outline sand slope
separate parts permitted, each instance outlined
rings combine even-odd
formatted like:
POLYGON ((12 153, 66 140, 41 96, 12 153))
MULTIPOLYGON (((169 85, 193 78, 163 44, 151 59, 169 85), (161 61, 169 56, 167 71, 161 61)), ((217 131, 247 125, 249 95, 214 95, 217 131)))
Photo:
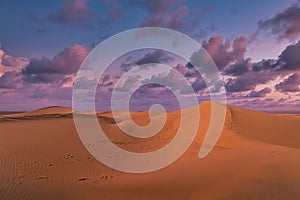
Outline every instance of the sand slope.
MULTIPOLYGON (((203 159, 198 159, 198 153, 207 129, 210 118, 210 102, 206 102, 200 105, 201 118, 197 135, 192 145, 188 150, 177 162, 166 168, 155 172, 144 174, 129 174, 113 170, 105 166, 93 158, 82 145, 76 132, 71 114, 72 110, 68 108, 52 107, 26 113, 0 116, 0 199, 124 199, 246 199, 300 199, 300 143, 300 118, 296 115, 277 115, 258 112, 230 106, 228 107, 225 125, 217 145, 209 155, 203 159)), ((100 123, 112 142, 120 147, 129 151, 140 152, 148 152, 160 148, 168 143, 173 138, 179 123, 180 111, 175 112, 169 112, 166 125, 158 134, 148 139, 139 139, 123 134, 110 112, 98 113, 100 123)), ((130 114, 137 123, 144 126, 149 122, 148 112, 137 112, 130 114)))

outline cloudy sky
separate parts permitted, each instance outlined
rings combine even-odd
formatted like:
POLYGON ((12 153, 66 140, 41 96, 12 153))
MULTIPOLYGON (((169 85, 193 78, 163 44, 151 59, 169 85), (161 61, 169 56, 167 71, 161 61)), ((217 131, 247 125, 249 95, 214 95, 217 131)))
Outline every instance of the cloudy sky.
MULTIPOLYGON (((67 0, 55 1, 51 0, 35 1, 29 0, 25 1, 15 0, 11 1, 1 1, 0 6, 0 111, 29 110, 54 105, 71 106, 73 84, 74 78, 82 62, 93 48, 103 40, 120 32, 133 28, 150 26, 170 28, 186 34, 199 42, 212 58, 220 71, 227 93, 228 102, 234 105, 259 110, 275 112, 300 112, 300 1, 292 0, 243 1, 235 0, 228 1, 190 0, 126 0, 122 1, 94 0, 67 0)), ((112 64, 108 73, 103 76, 98 84, 96 99, 97 110, 109 110, 111 93, 118 79, 127 71, 135 66, 151 62, 166 64, 181 73, 190 83, 194 89, 200 102, 209 98, 206 84, 187 61, 181 59, 177 56, 161 50, 147 49, 126 54, 122 56, 112 64)), ((158 85, 148 85, 142 87, 134 93, 132 100, 137 109, 144 109, 149 105, 155 103, 161 103, 171 110, 176 108, 177 101, 169 90, 158 85)))

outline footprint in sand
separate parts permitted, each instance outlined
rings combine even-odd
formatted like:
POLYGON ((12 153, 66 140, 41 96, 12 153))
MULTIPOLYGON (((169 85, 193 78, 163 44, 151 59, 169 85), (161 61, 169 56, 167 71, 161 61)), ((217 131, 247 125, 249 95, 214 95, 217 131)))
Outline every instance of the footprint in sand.
POLYGON ((24 183, 21 181, 19 181, 14 184, 16 185, 20 185, 24 183))
POLYGON ((79 178, 78 181, 85 181, 89 179, 86 177, 81 177, 83 178, 79 178))
POLYGON ((107 175, 105 175, 101 177, 101 180, 107 180, 113 178, 115 176, 109 175, 111 176, 107 175))
POLYGON ((87 159, 88 161, 92 161, 93 159, 89 157, 87 159))
POLYGON ((41 176, 36 178, 39 180, 48 180, 50 178, 47 176, 41 176))

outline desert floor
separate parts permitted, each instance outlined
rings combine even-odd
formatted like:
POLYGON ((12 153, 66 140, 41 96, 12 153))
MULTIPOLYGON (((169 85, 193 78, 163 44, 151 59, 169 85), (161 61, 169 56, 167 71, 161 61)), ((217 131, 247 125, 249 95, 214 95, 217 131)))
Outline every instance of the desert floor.
MULTIPOLYGON (((15 199, 50 199, 152 199, 244 199, 268 199, 272 200, 281 199, 300 199, 300 115, 288 115, 270 114, 248 110, 228 105, 226 120, 221 136, 217 144, 210 154, 203 159, 198 159, 198 153, 207 129, 210 118, 210 102, 206 102, 200 105, 201 118, 196 138, 191 146, 180 159, 171 165, 158 171, 142 174, 133 174, 116 171, 100 163, 85 149, 80 140, 75 128, 71 108, 52 107, 29 112, 0 116, 0 199, 6 200, 15 199)), ((159 134, 147 139, 139 139, 123 134, 111 117, 111 113, 98 113, 100 124, 107 133, 112 142, 124 149, 136 152, 149 152, 160 148, 167 144, 174 136, 180 114, 177 110, 177 112, 168 112, 167 123, 159 134)), ((138 112, 130 114, 138 124, 145 124, 149 121, 148 112, 138 112)))

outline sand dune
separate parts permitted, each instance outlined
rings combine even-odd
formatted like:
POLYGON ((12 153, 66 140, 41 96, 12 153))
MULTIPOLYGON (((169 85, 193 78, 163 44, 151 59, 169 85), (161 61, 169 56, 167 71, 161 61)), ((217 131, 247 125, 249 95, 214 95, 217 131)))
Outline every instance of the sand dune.
MULTIPOLYGON (((94 159, 83 146, 77 134, 72 117, 72 108, 51 107, 30 112, 0 116, 0 199, 117 199, 246 199, 300 199, 300 175, 297 171, 300 167, 300 117, 296 115, 283 115, 263 113, 230 106, 228 106, 226 120, 221 136, 216 146, 210 154, 202 160, 197 157, 210 120, 210 110, 211 102, 205 102, 199 106, 201 118, 196 138, 191 146, 180 159, 168 167, 158 171, 144 174, 132 174, 120 172, 109 168, 94 159)), ((137 138, 124 134, 118 127, 118 123, 123 123, 121 110, 117 117, 120 121, 114 120, 111 112, 97 113, 100 124, 107 134, 112 143, 126 150, 136 152, 148 152, 161 148, 173 139, 179 124, 180 112, 168 112, 166 124, 158 134, 147 139, 137 138)), ((150 122, 148 112, 136 112, 131 114, 134 121, 140 125, 146 125, 150 122)))
POLYGON ((300 149, 300 135, 299 122, 300 118, 293 114, 289 115, 288 114, 280 115, 264 113, 260 113, 253 111, 231 106, 230 108, 232 115, 232 119, 234 123, 235 132, 245 137, 249 137, 269 143, 284 146, 296 148, 300 149))
POLYGON ((70 108, 66 107, 54 106, 50 106, 52 107, 48 107, 35 110, 27 112, 16 113, 10 114, 0 115, 0 121, 18 120, 27 119, 33 119, 52 118, 57 118, 72 117, 72 112, 74 111, 70 108))

